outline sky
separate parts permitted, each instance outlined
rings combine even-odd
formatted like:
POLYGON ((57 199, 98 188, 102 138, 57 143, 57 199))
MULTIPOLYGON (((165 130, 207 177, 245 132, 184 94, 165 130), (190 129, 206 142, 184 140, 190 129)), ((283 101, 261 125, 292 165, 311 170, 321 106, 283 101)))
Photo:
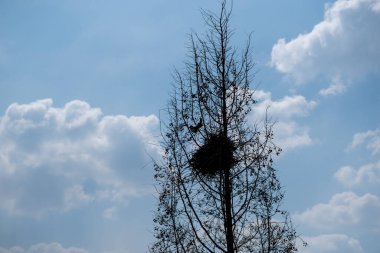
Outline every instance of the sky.
MULTIPOLYGON (((153 215, 156 204, 152 160, 160 158, 159 137, 160 113, 166 106, 173 83, 171 75, 174 68, 182 69, 187 53, 188 36, 192 31, 202 34, 205 29, 199 9, 218 10, 219 1, 131 0, 29 0, 0 0, 0 253, 146 253, 153 240, 153 215)), ((285 151, 274 161, 285 192, 283 207, 290 212, 295 228, 309 246, 300 248, 300 253, 377 253, 380 248, 380 71, 380 0, 357 0, 315 1, 234 0, 231 25, 234 29, 234 45, 242 49, 251 32, 256 75, 251 86, 259 103, 252 108, 253 122, 261 119, 268 105, 270 118, 275 122, 275 141, 285 151)))

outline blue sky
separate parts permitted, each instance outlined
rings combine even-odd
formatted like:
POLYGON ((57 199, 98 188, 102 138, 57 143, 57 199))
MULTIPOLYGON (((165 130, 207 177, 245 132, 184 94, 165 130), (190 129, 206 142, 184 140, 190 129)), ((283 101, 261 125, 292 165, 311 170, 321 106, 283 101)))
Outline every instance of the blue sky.
MULTIPOLYGON (((99 1, 3 0, 0 6, 0 253, 93 253, 146 252, 152 240, 152 217, 155 206, 153 173, 149 156, 158 158, 159 112, 166 104, 171 87, 171 71, 175 65, 180 69, 186 56, 187 35, 192 31, 204 32, 200 8, 217 10, 218 1, 181 1, 167 0, 119 1, 115 0, 99 1)), ((290 211, 297 229, 310 246, 300 249, 300 253, 376 253, 380 247, 380 72, 380 0, 305 1, 301 0, 271 1, 235 0, 231 25, 235 28, 235 46, 243 47, 248 34, 253 32, 253 56, 257 72, 252 87, 259 102, 253 109, 252 122, 260 120, 268 104, 271 118, 275 121, 275 139, 284 151, 275 162, 286 193, 284 207, 290 211)))

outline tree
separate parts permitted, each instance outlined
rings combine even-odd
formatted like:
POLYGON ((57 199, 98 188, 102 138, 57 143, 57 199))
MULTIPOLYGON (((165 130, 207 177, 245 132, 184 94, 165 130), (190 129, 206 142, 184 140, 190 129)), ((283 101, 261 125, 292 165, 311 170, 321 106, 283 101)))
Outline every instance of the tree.
POLYGON ((223 0, 219 14, 214 14, 208 11, 201 11, 209 31, 202 37, 197 34, 190 35, 189 57, 183 71, 175 70, 173 75, 174 83, 174 90, 167 108, 167 121, 161 124, 163 137, 162 146, 164 151, 162 164, 155 163, 155 177, 158 183, 158 207, 154 217, 156 242, 151 246, 151 252, 222 252, 226 253, 249 252, 296 252, 295 241, 297 235, 286 212, 280 209, 283 193, 272 164, 272 157, 277 155, 282 151, 273 142, 273 125, 266 120, 263 127, 253 126, 247 122, 252 107, 255 103, 250 85, 253 77, 252 72, 253 64, 251 58, 250 39, 239 57, 238 50, 230 45, 232 33, 230 26, 231 10, 223 0))

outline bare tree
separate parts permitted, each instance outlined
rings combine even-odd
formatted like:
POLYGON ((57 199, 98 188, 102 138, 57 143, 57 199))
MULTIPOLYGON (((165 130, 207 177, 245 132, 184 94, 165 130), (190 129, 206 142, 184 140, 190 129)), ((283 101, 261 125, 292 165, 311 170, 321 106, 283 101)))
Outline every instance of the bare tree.
POLYGON ((219 14, 201 11, 209 31, 202 37, 196 34, 190 35, 189 57, 184 70, 174 72, 174 90, 167 109, 167 120, 162 125, 164 155, 162 164, 156 164, 155 168, 159 194, 157 211, 154 217, 156 242, 151 246, 151 252, 222 252, 226 253, 249 252, 295 252, 296 233, 291 224, 287 212, 280 209, 283 193, 272 164, 272 157, 280 153, 281 149, 273 144, 273 136, 272 125, 265 121, 263 127, 253 126, 247 122, 247 117, 255 103, 252 96, 254 91, 250 87, 253 64, 251 60, 250 38, 245 49, 240 53, 230 45, 232 33, 230 25, 231 10, 223 0, 219 14))

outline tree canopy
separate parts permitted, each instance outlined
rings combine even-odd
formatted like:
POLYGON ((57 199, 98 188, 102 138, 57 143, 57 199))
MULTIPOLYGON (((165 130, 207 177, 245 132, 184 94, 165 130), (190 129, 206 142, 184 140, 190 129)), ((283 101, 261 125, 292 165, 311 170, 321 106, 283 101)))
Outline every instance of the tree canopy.
POLYGON ((230 27, 231 9, 225 0, 221 4, 220 12, 216 14, 208 11, 201 11, 207 28, 205 35, 191 34, 189 38, 189 54, 183 70, 175 70, 173 74, 174 85, 167 109, 167 120, 161 123, 163 155, 163 161, 155 165, 155 175, 158 185, 158 206, 154 217, 156 242, 151 246, 151 252, 221 252, 225 253, 256 252, 296 252, 295 242, 297 235, 286 212, 280 206, 284 196, 276 171, 273 167, 273 158, 282 151, 273 142, 273 125, 267 121, 260 127, 248 121, 252 107, 256 105, 253 97, 254 91, 251 85, 253 79, 250 38, 243 50, 239 51, 230 44, 233 32, 230 27))

